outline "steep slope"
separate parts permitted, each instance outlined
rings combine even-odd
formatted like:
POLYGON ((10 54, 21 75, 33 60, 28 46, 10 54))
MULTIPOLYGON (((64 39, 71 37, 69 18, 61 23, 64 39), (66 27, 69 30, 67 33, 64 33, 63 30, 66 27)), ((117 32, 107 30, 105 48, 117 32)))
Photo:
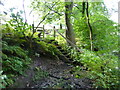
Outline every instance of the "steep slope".
POLYGON ((30 66, 30 68, 26 70, 25 75, 26 76, 20 76, 16 78, 16 81, 14 85, 10 87, 19 88, 91 88, 92 86, 91 80, 90 80, 86 78, 79 78, 81 79, 75 78, 75 77, 73 73, 71 73, 73 66, 63 62, 62 60, 58 60, 57 58, 42 55, 39 57, 35 57, 33 62, 30 66))

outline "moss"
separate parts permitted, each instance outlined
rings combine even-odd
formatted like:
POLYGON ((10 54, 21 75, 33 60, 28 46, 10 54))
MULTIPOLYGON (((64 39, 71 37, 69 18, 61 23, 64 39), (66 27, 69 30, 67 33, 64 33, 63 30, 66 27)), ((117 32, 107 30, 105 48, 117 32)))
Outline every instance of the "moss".
POLYGON ((40 44, 39 45, 39 50, 43 51, 45 53, 49 53, 54 56, 58 56, 56 55, 62 53, 57 49, 55 45, 46 43, 46 42, 41 41, 36 43, 40 44))
POLYGON ((39 45, 39 48, 43 50, 48 51, 47 47, 47 43, 46 43, 42 41, 36 43, 40 44, 39 45))
POLYGON ((58 50, 55 45, 51 44, 47 44, 49 45, 47 47, 49 52, 57 53, 58 51, 58 50))

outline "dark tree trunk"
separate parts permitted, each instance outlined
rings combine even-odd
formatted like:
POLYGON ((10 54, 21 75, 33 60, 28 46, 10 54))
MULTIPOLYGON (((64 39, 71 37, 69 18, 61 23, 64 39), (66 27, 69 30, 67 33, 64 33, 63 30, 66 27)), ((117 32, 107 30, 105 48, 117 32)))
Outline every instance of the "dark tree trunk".
POLYGON ((85 2, 83 0, 82 7, 82 17, 84 17, 85 13, 85 2))
MULTIPOLYGON (((65 10, 66 8, 65 15, 65 19, 67 28, 66 33, 66 38, 72 42, 72 43, 76 44, 75 39, 75 37, 73 27, 71 23, 71 16, 73 5, 73 1, 71 0, 71 2, 66 2, 69 0, 64 0, 66 1, 65 4, 65 10)), ((69 42, 67 43, 72 46, 69 42)))
POLYGON ((90 41, 91 47, 91 51, 93 51, 93 38, 92 35, 93 37, 93 32, 92 27, 89 20, 89 16, 88 9, 89 5, 88 2, 86 2, 87 4, 86 8, 87 20, 88 25, 90 33, 90 41))

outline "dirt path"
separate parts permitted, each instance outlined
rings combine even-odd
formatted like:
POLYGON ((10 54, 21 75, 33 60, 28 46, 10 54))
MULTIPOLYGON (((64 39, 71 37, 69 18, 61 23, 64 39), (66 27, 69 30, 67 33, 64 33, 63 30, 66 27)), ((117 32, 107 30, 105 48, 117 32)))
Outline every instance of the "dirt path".
POLYGON ((27 71, 26 69, 25 76, 21 76, 17 78, 16 79, 16 83, 12 86, 10 87, 23 88, 91 88, 92 85, 90 80, 86 78, 80 78, 82 79, 75 78, 75 76, 70 72, 73 67, 72 65, 69 65, 65 63, 60 60, 58 60, 55 58, 48 57, 44 56, 39 56, 41 57, 35 57, 33 63, 29 66, 31 66, 27 71), (47 75, 45 76, 41 76, 41 69, 42 71, 42 75, 47 75), (38 74, 38 75, 35 74, 39 73, 38 74))

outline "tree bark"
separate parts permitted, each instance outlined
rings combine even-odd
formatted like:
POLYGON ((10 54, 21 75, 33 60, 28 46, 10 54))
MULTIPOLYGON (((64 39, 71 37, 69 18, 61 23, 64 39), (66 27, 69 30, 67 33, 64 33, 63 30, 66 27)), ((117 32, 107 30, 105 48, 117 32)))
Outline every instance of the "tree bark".
POLYGON ((93 38, 92 35, 93 37, 93 32, 92 27, 89 21, 89 16, 88 9, 89 5, 87 1, 86 3, 87 3, 86 9, 87 19, 88 26, 90 33, 90 41, 91 47, 91 51, 93 51, 93 38))
POLYGON ((83 0, 82 5, 82 17, 84 17, 85 13, 85 1, 83 0))
MULTIPOLYGON (((71 14, 73 6, 73 1, 71 0, 71 2, 68 2, 68 0, 65 0, 65 11, 66 9, 65 14, 65 20, 67 28, 66 33, 66 38, 72 42, 74 44, 76 44, 75 39, 75 37, 73 27, 71 23, 71 14)), ((68 41, 67 43, 71 46, 72 46, 68 41)))

